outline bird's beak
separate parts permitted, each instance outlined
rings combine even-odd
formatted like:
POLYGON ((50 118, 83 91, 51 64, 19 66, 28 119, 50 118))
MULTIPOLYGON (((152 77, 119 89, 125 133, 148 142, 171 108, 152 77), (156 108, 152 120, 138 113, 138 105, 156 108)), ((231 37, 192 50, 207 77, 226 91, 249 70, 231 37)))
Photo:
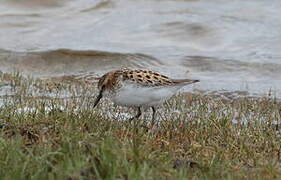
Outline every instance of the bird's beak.
POLYGON ((99 93, 99 94, 96 99, 94 103, 94 108, 95 108, 103 96, 103 92, 104 88, 102 88, 99 93))
POLYGON ((94 109, 96 107, 102 97, 102 93, 100 92, 94 103, 94 109))

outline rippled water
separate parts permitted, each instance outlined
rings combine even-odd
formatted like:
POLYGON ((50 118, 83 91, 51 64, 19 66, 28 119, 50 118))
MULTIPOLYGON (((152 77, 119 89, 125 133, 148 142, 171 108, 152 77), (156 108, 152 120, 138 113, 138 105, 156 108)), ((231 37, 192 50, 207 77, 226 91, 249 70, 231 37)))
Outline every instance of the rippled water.
POLYGON ((161 72, 170 76, 179 78, 183 77, 198 78, 202 81, 192 87, 203 90, 222 90, 235 91, 239 90, 262 94, 271 90, 276 91, 279 97, 281 93, 281 1, 276 0, 261 1, 257 0, 167 0, 47 0, 0 0, 0 71, 12 71, 16 70, 36 76, 59 76, 92 72, 98 75, 110 70, 122 67, 147 68, 161 72))

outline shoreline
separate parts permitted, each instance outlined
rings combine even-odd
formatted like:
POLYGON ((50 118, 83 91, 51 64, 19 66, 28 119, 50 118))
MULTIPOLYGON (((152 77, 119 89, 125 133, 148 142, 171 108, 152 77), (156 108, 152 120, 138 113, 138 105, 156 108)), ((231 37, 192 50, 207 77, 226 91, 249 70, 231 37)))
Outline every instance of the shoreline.
POLYGON ((184 179, 188 178, 203 179, 264 179, 281 178, 281 133, 280 129, 281 115, 281 102, 269 97, 253 98, 242 97, 233 99, 217 97, 201 94, 180 94, 167 101, 158 111, 158 126, 151 126, 149 120, 152 112, 146 112, 139 120, 132 124, 128 123, 126 119, 135 113, 134 110, 116 106, 108 101, 103 101, 97 109, 92 109, 94 98, 90 98, 96 90, 93 85, 85 83, 70 85, 66 83, 55 84, 45 80, 23 78, 18 73, 4 79, 10 82, 14 96, 7 97, 0 108, 0 122, 4 125, 0 129, 0 176, 6 179, 39 178, 72 179, 133 179, 139 177, 146 179, 184 179), (32 93, 37 94, 49 93, 53 98, 32 98, 32 93), (57 98, 62 94, 80 98, 57 98))

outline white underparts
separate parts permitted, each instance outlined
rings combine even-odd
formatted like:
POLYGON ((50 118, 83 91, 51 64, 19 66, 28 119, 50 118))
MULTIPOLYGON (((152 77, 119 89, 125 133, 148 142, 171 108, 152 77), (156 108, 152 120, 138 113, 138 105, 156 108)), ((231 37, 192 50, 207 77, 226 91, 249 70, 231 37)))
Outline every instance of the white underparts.
POLYGON ((175 94, 177 93, 177 91, 184 85, 176 86, 171 86, 151 87, 147 86, 139 85, 135 83, 125 83, 116 93, 112 94, 107 94, 110 99, 114 102, 119 105, 126 106, 153 106, 161 104, 166 100, 170 98, 175 94))

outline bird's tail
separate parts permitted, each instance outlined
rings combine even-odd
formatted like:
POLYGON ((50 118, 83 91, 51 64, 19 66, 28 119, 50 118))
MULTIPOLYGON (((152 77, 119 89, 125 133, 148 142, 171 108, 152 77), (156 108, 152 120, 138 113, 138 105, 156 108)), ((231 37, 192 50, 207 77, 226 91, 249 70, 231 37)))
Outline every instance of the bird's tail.
POLYGON ((172 79, 173 83, 178 84, 186 84, 184 85, 190 84, 197 83, 195 82, 200 82, 200 80, 185 79, 173 79, 173 81, 172 79))

